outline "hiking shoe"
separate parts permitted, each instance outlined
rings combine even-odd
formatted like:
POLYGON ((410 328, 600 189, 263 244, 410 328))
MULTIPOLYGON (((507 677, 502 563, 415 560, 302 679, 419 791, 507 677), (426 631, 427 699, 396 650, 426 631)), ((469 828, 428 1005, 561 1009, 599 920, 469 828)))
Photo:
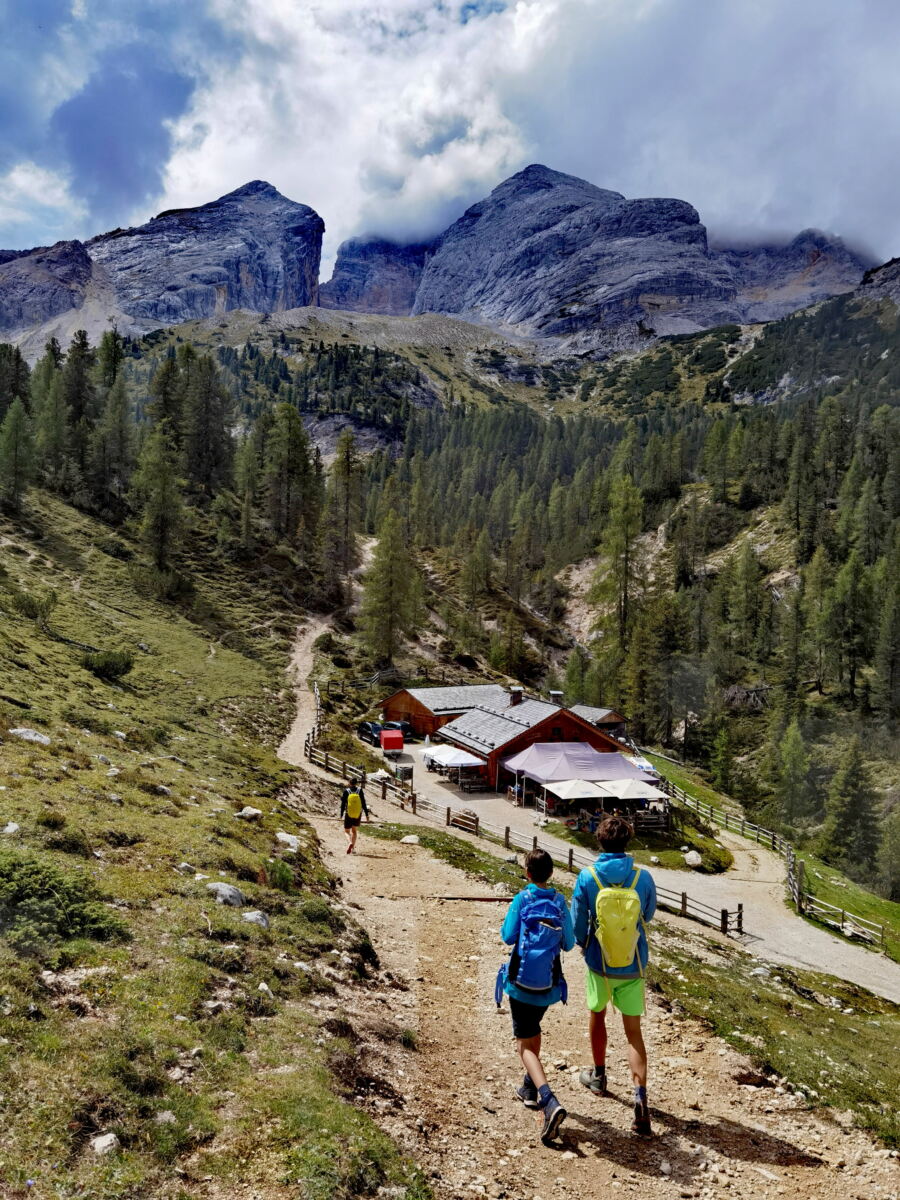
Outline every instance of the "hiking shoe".
POLYGON ((591 1069, 585 1069, 580 1072, 579 1079, 582 1085, 596 1095, 602 1096, 607 1094, 607 1081, 605 1068, 599 1068, 595 1067, 591 1069))
POLYGON ((540 1137, 542 1143, 549 1144, 556 1135, 567 1114, 566 1110, 561 1106, 555 1096, 552 1095, 543 1109, 543 1120, 540 1137))
POLYGON ((523 1103, 526 1108, 533 1109, 538 1109, 539 1105, 538 1100, 538 1092, 534 1085, 530 1081, 515 1089, 514 1093, 517 1098, 523 1103))
POLYGON ((649 1107, 646 1101, 636 1101, 634 1105, 634 1120, 632 1126, 632 1132, 643 1137, 648 1137, 652 1135, 652 1130, 650 1118, 649 1107))

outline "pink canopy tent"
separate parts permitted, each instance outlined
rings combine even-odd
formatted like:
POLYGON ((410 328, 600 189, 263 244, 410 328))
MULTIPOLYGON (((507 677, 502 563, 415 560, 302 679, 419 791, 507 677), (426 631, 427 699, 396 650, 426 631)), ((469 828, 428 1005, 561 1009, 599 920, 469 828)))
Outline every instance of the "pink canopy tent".
POLYGON ((519 753, 503 761, 503 766, 509 771, 524 775, 541 784, 577 778, 592 781, 603 781, 625 779, 646 779, 648 775, 620 753, 598 751, 588 744, 579 742, 555 742, 551 743, 536 743, 519 753))

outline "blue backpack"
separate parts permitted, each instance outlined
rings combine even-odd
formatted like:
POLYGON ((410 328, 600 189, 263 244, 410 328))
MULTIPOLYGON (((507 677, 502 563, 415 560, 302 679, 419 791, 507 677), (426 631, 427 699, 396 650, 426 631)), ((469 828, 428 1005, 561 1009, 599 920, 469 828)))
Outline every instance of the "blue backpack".
POLYGON ((495 986, 495 1002, 500 1005, 506 981, 512 981, 522 991, 534 994, 534 1003, 540 1005, 548 993, 559 983, 564 1004, 567 1000, 567 985, 562 973, 561 952, 563 925, 560 902, 565 903, 559 892, 548 898, 529 892, 522 902, 519 912, 520 927, 518 940, 512 951, 509 961, 501 966, 495 986))

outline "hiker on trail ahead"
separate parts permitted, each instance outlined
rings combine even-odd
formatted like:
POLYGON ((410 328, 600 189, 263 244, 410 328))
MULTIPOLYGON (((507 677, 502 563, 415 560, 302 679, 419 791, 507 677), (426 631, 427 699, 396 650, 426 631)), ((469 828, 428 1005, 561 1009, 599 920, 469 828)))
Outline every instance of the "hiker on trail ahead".
POLYGON ((590 1011, 590 1035, 594 1069, 581 1071, 580 1082, 596 1095, 606 1095, 606 1009, 610 999, 622 1017, 634 1090, 634 1119, 632 1131, 645 1137, 652 1134, 647 1096, 647 1057, 641 1029, 641 1018, 645 1010, 645 973, 649 957, 646 926, 656 912, 656 888, 650 872, 635 866, 632 857, 624 852, 634 830, 623 816, 606 816, 596 832, 602 851, 592 866, 581 871, 575 885, 571 909, 576 941, 583 950, 587 971, 587 1004, 590 1011))
POLYGON ((347 854, 354 852, 357 838, 357 831, 364 813, 368 823, 371 819, 367 808, 362 781, 351 781, 342 793, 341 800, 340 815, 343 819, 344 829, 348 839, 347 854))
POLYGON ((547 884, 554 868, 552 858, 546 851, 534 849, 525 856, 525 871, 530 884, 513 898, 502 925, 501 936, 504 943, 514 947, 509 962, 501 967, 495 990, 495 1000, 499 1006, 504 992, 508 998, 517 1047, 525 1072, 523 1085, 514 1091, 525 1107, 542 1111, 541 1141, 547 1144, 555 1136, 567 1114, 551 1091, 540 1058, 542 1020, 549 1006, 567 998, 567 989, 561 966, 561 952, 572 950, 576 941, 565 897, 547 884))

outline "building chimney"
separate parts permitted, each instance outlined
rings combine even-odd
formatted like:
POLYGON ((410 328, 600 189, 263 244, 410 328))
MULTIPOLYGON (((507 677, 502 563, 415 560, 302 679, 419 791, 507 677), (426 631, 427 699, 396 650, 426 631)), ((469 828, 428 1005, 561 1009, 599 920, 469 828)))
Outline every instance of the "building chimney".
POLYGON ((563 707, 564 693, 559 690, 551 690, 549 693, 549 697, 550 703, 558 706, 559 707, 563 707))
POLYGON ((510 707, 517 706, 522 703, 523 697, 523 688, 520 686, 514 686, 509 688, 510 694, 510 707))

